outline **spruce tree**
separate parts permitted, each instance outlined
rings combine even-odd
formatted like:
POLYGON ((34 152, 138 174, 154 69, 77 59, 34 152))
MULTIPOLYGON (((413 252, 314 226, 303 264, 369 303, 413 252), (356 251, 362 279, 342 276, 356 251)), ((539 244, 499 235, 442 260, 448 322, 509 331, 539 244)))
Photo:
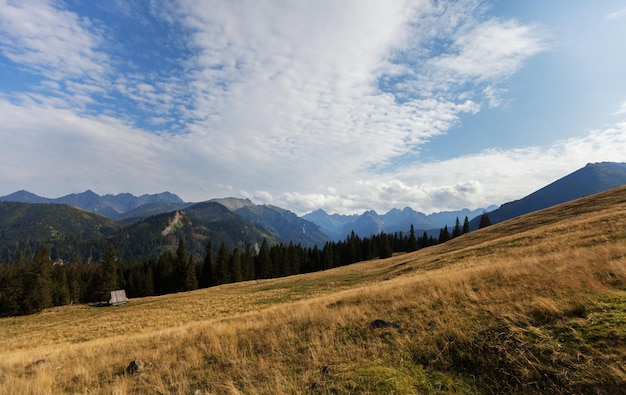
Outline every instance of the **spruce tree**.
POLYGON ((480 219, 479 228, 480 229, 484 228, 491 225, 492 224, 488 215, 486 211, 484 211, 480 219))
POLYGON ((265 279, 270 278, 271 270, 271 263, 268 244, 265 238, 262 243, 258 254, 255 260, 255 269, 256 275, 258 279, 265 279))
POLYGON ((52 297, 54 306, 60 306, 69 304, 71 299, 69 290, 67 270, 65 266, 61 265, 56 265, 53 269, 52 273, 53 281, 53 288, 52 297))
POLYGON ((47 248, 43 247, 39 251, 35 259, 34 265, 27 269, 27 280, 24 289, 24 307, 23 312, 27 314, 31 313, 38 312, 53 305, 52 294, 52 266, 47 248))
POLYGON ((252 244, 248 243, 245 251, 242 257, 242 273, 245 280, 251 280, 256 278, 255 267, 255 260, 254 255, 252 251, 252 244))
POLYGON ((27 265, 22 262, 13 266, 5 265, 0 265, 0 316, 13 316, 27 313, 25 310, 24 301, 27 265))
POLYGON ((174 265, 174 270, 175 276, 174 280, 176 284, 175 291, 178 292, 185 291, 186 286, 187 270, 187 259, 185 247, 183 239, 179 239, 179 243, 176 252, 175 260, 174 265))
POLYGON ((392 246, 388 236, 384 233, 382 232, 380 233, 379 242, 379 257, 382 259, 388 258, 392 256, 393 252, 392 246))
POLYGON ((190 291, 198 289, 198 283, 196 275, 196 265, 192 254, 190 254, 189 258, 186 265, 185 276, 183 287, 183 291, 190 291))
POLYGON ((242 268, 242 260, 241 254, 238 248, 234 248, 231 256, 230 265, 231 270, 232 274, 232 282, 238 282, 243 281, 244 279, 242 268))
POLYGON ((215 268, 215 258, 211 241, 209 240, 207 243, 205 250, 205 256, 201 276, 199 280, 199 285, 201 288, 205 288, 215 284, 214 274, 215 268))
POLYGON ((447 241, 451 238, 447 225, 445 225, 443 229, 440 230, 439 241, 439 243, 443 243, 447 241))
POLYGON ((154 276, 153 267, 154 265, 152 260, 150 260, 144 265, 145 279, 144 288, 146 297, 147 296, 151 296, 155 294, 154 283, 154 276))
POLYGON ((470 232, 470 226, 469 221, 467 216, 465 216, 464 222, 463 224, 462 233, 465 234, 470 232))
POLYGON ((287 254, 291 269, 291 273, 294 274, 299 274, 301 269, 300 268, 301 263, 300 262, 300 257, 298 251, 301 248, 300 245, 294 246, 292 241, 291 243, 290 241, 290 245, 289 245, 287 254))
POLYGON ((407 243, 407 252, 412 252, 417 250, 418 248, 418 242, 415 234, 415 230, 413 224, 411 224, 410 227, 409 235, 407 243))
POLYGON ((216 262, 215 278, 218 285, 223 284, 230 283, 231 279, 230 266, 229 268, 230 259, 225 246, 224 242, 222 242, 218 251, 216 262))
POLYGON ((455 226, 453 230, 452 237, 453 238, 460 236, 462 234, 462 230, 460 222, 458 218, 459 217, 456 217, 455 226))
POLYGON ((99 266, 98 275, 100 282, 97 294, 99 301, 108 301, 110 296, 110 292, 116 290, 118 287, 118 270, 116 260, 116 253, 112 241, 111 241, 106 252, 105 253, 99 266))

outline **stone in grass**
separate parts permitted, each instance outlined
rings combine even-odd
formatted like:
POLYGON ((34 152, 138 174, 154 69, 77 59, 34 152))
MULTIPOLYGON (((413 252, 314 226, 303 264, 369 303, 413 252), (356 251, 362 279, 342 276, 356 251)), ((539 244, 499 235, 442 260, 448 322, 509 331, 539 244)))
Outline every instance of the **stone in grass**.
POLYGON ((46 359, 40 359, 26 366, 27 371, 28 370, 32 370, 36 368, 40 367, 44 365, 47 365, 50 361, 46 359))
POLYGON ((401 324, 397 322, 384 320, 382 319, 375 319, 370 323, 369 327, 370 329, 387 328, 393 328, 397 329, 400 328, 401 324))
POLYGON ((124 372, 128 375, 137 375, 141 373, 145 368, 145 364, 143 361, 139 360, 134 360, 130 362, 130 363, 126 368, 124 372))

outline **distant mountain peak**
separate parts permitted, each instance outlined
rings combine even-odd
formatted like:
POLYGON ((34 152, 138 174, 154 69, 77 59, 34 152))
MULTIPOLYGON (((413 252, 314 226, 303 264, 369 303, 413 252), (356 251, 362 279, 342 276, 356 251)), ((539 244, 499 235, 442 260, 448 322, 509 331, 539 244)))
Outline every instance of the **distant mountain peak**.
POLYGON ((18 191, 6 196, 0 197, 0 201, 9 201, 25 203, 46 203, 50 201, 50 199, 44 198, 25 190, 20 190, 18 191))
POLYGON ((227 208, 231 211, 235 211, 241 208, 255 206, 253 202, 246 198, 225 197, 227 198, 221 198, 211 199, 210 202, 215 202, 220 204, 227 208))
POLYGON ((121 193, 117 195, 108 194, 103 196, 98 195, 90 189, 83 192, 69 194, 59 198, 51 199, 41 197, 24 190, 19 191, 7 196, 0 197, 0 201, 9 201, 25 203, 44 203, 63 204, 76 207, 111 218, 116 218, 121 214, 132 210, 140 206, 151 203, 173 203, 182 204, 185 202, 177 196, 168 192, 152 195, 144 195, 137 197, 129 193, 121 193))

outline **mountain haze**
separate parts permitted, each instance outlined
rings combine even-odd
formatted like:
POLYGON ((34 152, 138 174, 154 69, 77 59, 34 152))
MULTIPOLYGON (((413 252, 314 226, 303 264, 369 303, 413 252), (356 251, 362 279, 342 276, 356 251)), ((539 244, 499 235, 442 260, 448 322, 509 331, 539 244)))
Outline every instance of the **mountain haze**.
POLYGON ((302 216, 306 219, 320 226, 321 230, 333 240, 339 240, 343 239, 354 231, 357 235, 365 237, 382 232, 389 233, 401 232, 408 233, 412 224, 416 232, 421 233, 425 231, 430 235, 436 235, 443 226, 453 227, 457 218, 462 222, 466 216, 470 219, 480 215, 484 211, 494 210, 497 206, 490 206, 489 208, 472 210, 466 209, 427 214, 416 211, 409 207, 402 209, 393 209, 382 215, 373 210, 369 210, 360 215, 353 215, 329 214, 320 209, 302 216))

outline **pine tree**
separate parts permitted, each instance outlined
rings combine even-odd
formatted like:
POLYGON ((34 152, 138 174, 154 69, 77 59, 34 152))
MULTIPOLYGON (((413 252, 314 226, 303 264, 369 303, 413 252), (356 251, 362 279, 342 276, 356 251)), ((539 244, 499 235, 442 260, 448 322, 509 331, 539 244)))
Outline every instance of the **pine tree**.
POLYGON ((440 230, 439 241, 439 243, 443 243, 447 241, 451 238, 447 225, 445 225, 443 229, 440 230))
POLYGON ((385 233, 381 232, 379 238, 380 242, 379 247, 379 257, 382 259, 388 258, 392 256, 393 252, 392 246, 388 236, 385 233))
POLYGON ((262 243, 258 254, 255 260, 255 270, 257 278, 261 279, 265 279, 270 278, 271 270, 271 263, 268 244, 265 238, 262 243))
POLYGON ((255 261, 254 256, 252 250, 252 245, 247 243, 246 249, 242 257, 242 273, 245 280, 252 280, 256 278, 255 267, 255 261))
POLYGON ((39 251, 35 259, 34 265, 27 269, 26 283, 24 289, 24 307, 22 312, 27 314, 31 313, 38 312, 53 305, 52 294, 52 266, 47 248, 43 247, 39 251))
POLYGON ((322 265, 323 265, 322 269, 329 269, 334 267, 336 263, 335 259, 335 255, 336 245, 335 243, 328 241, 330 242, 326 242, 322 251, 322 265))
POLYGON ((479 228, 480 229, 484 228, 491 225, 492 224, 486 211, 484 211, 480 219, 479 228))
POLYGON ((301 269, 300 254, 297 252, 301 249, 301 245, 294 246, 292 242, 290 242, 287 254, 290 265, 292 275, 293 274, 299 274, 301 269))
POLYGON ((79 267, 77 264, 71 264, 69 272, 69 279, 68 279, 70 295, 70 304, 75 303, 79 303, 83 301, 83 296, 81 286, 81 279, 79 267))
POLYGON ((453 230, 452 237, 453 238, 455 238, 461 235, 462 234, 462 230, 460 222, 458 217, 456 217, 455 226, 453 230))
POLYGON ((183 239, 179 239, 179 243, 176 252, 174 266, 174 270, 175 276, 174 280, 176 285, 174 290, 177 292, 185 291, 186 286, 187 270, 187 257, 184 243, 183 239))
POLYGON ((24 290, 27 268, 27 266, 23 261, 13 266, 5 265, 0 265, 0 316, 13 316, 27 313, 24 306, 24 290))
POLYGON ((415 230, 413 224, 411 224, 410 227, 409 235, 407 245, 407 252, 412 252, 417 250, 418 248, 418 244, 417 239, 415 234, 415 230))
POLYGON ((465 234, 470 232, 470 226, 469 221, 467 216, 465 216, 464 222, 463 224, 462 233, 465 234))
POLYGON ((198 289, 198 283, 196 275, 196 265, 192 254, 190 254, 189 258, 186 265, 185 272, 185 277, 183 287, 183 291, 190 291, 198 289))
POLYGON ((154 265, 152 260, 149 260, 144 266, 145 277, 144 290, 146 296, 151 296, 155 294, 154 283, 154 274, 153 267, 154 265))
POLYGON ((428 235, 426 231, 424 231, 421 240, 420 238, 420 243, 421 249, 430 245, 428 235))
POLYGON ((244 280, 242 268, 242 263, 241 254, 238 248, 234 248, 231 257, 230 265, 232 274, 232 282, 239 282, 244 280))
POLYGON ((100 282, 96 296, 98 297, 99 301, 109 300, 110 292, 116 290, 118 287, 118 270, 116 260, 116 254, 112 240, 109 244, 108 248, 103 257, 99 267, 98 275, 100 282))
POLYGON ((230 259, 225 246, 224 242, 222 242, 218 251, 216 262, 215 278, 218 285, 223 284, 230 283, 231 279, 230 266, 229 268, 230 259))
POLYGON ((52 297, 54 306, 60 306, 69 304, 71 299, 69 290, 67 270, 65 266, 61 265, 56 265, 53 269, 52 273, 53 283, 53 288, 52 297))
POLYGON ((208 241, 205 251, 205 256, 201 276, 199 280, 199 285, 201 288, 205 288, 215 284, 214 274, 215 268, 215 258, 211 241, 208 241))
POLYGON ((166 251, 159 257, 154 274, 154 285, 155 293, 159 295, 175 292, 173 277, 174 277, 174 269, 173 265, 174 259, 170 251, 166 251))

